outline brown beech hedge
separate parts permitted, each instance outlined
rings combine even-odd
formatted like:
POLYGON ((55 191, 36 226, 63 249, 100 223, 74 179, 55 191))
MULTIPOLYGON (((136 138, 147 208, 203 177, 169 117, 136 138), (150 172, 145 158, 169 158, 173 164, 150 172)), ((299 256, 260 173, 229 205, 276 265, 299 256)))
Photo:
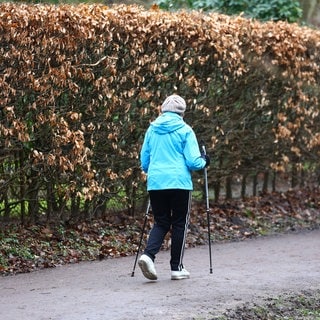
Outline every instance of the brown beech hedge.
MULTIPOLYGON (((160 104, 168 94, 178 93, 188 101, 188 110, 185 118, 193 127, 198 137, 205 141, 212 160, 209 172, 210 187, 217 186, 226 179, 254 175, 259 172, 316 170, 318 161, 320 138, 319 99, 320 31, 283 22, 262 23, 240 17, 184 11, 173 13, 161 11, 156 6, 149 10, 137 6, 69 5, 33 5, 2 3, 0 9, 0 215, 4 219, 18 215, 21 221, 37 221, 42 217, 59 221, 92 217, 118 207, 127 208, 132 215, 145 191, 145 178, 141 172, 138 158, 143 135, 150 121, 157 116, 160 104)), ((195 182, 201 181, 201 175, 195 175, 195 182)))

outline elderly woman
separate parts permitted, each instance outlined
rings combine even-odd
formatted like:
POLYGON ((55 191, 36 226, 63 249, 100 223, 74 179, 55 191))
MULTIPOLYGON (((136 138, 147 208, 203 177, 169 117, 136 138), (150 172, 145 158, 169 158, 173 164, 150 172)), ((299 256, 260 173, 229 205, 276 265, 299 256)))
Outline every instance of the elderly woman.
POLYGON ((184 122, 183 118, 186 107, 185 99, 177 95, 171 95, 162 103, 160 116, 152 123, 146 132, 140 155, 142 169, 147 175, 147 189, 149 194, 155 222, 149 236, 147 245, 138 262, 144 276, 150 280, 157 280, 157 275, 154 263, 155 258, 160 249, 166 235, 171 230, 171 280, 188 279, 190 275, 183 265, 183 258, 186 236, 189 220, 191 200, 191 192, 193 188, 191 172, 202 169, 210 163, 209 156, 201 154, 195 133, 189 125, 184 122))

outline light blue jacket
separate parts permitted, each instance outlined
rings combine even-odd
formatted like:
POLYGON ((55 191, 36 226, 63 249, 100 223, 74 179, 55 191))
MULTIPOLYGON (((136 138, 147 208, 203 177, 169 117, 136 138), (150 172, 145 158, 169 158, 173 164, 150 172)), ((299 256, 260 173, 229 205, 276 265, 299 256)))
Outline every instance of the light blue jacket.
POLYGON ((199 170, 205 167, 206 162, 201 156, 198 143, 194 132, 190 126, 185 123, 183 119, 179 114, 171 112, 165 112, 152 122, 146 133, 140 154, 142 170, 147 174, 147 190, 180 189, 189 190, 193 190, 191 171, 199 170))

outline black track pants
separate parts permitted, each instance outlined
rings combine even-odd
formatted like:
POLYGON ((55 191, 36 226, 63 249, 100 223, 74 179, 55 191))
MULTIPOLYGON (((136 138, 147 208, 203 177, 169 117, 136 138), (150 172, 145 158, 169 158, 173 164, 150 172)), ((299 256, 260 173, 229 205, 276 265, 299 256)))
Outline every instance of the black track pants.
POLYGON ((170 259, 171 270, 181 270, 183 263, 182 263, 185 245, 187 231, 189 220, 191 200, 191 191, 178 189, 169 189, 167 190, 163 190, 149 191, 152 210, 154 217, 154 225, 150 233, 147 245, 144 253, 151 257, 154 261, 156 255, 159 251, 166 235, 171 228, 171 261, 170 259))

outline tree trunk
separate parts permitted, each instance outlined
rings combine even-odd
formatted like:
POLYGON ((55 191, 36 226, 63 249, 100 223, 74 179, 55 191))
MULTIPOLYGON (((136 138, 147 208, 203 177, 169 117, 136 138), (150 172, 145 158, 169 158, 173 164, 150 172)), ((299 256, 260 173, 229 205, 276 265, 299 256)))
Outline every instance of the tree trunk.
POLYGON ((272 192, 275 192, 276 190, 276 182, 277 174, 274 170, 273 172, 272 181, 272 192))
POLYGON ((269 180, 269 171, 267 170, 265 171, 263 177, 264 175, 263 184, 262 191, 264 194, 268 192, 269 180))
POLYGON ((253 196, 256 196, 257 194, 258 178, 258 174, 255 174, 253 177, 252 192, 253 196))
POLYGON ((228 200, 232 199, 232 179, 231 177, 227 177, 226 180, 226 199, 228 200))
POLYGON ((247 179, 248 175, 246 174, 244 174, 242 178, 241 189, 241 197, 243 200, 246 196, 246 189, 247 179))
POLYGON ((16 158, 16 167, 18 172, 18 170, 20 171, 19 175, 20 183, 20 216, 21 224, 23 225, 25 224, 26 206, 25 198, 26 192, 25 188, 26 182, 26 178, 25 173, 23 169, 24 165, 24 153, 22 149, 18 154, 16 158))
POLYGON ((298 171, 296 165, 293 165, 291 172, 291 187, 294 188, 298 185, 298 171))
POLYGON ((31 223, 38 223, 39 221, 39 194, 38 177, 37 172, 31 169, 31 173, 29 179, 28 190, 26 194, 27 198, 28 212, 30 217, 31 223))
POLYGON ((300 188, 304 188, 306 185, 305 181, 306 179, 306 173, 304 169, 302 168, 300 171, 300 188))
MULTIPOLYGON (((214 196, 215 202, 218 202, 220 197, 221 185, 221 183, 219 179, 217 180, 213 183, 214 192, 214 196)), ((320 180, 320 173, 319 175, 319 182, 320 180)), ((319 183, 320 185, 320 182, 319 183)))
POLYGON ((8 195, 7 190, 6 192, 3 196, 4 204, 4 222, 9 222, 10 218, 10 205, 8 197, 8 195))
POLYGON ((318 5, 320 5, 320 0, 300 0, 301 7, 303 11, 303 15, 302 20, 308 23, 313 23, 313 21, 315 17, 317 14, 318 5))

